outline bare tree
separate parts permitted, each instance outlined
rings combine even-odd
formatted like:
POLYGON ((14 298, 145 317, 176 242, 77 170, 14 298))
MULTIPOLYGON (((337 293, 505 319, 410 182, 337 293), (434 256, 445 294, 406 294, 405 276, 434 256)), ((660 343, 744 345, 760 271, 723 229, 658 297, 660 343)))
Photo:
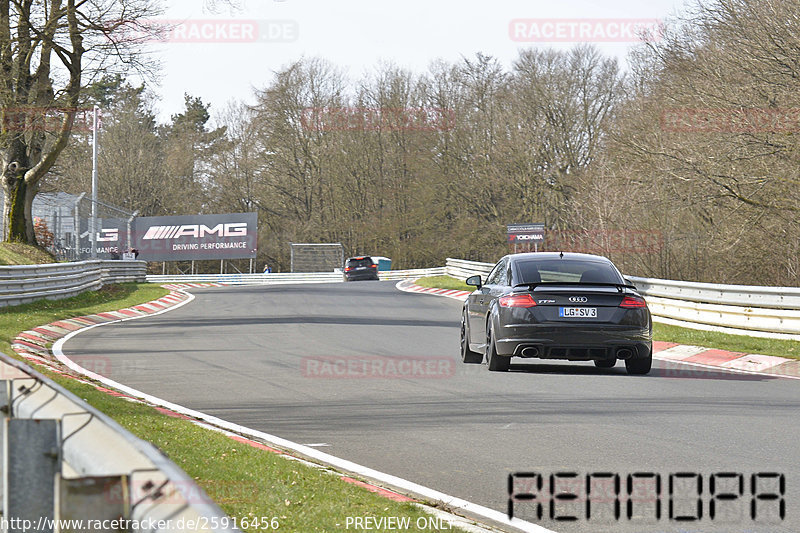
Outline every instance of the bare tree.
POLYGON ((4 197, 5 240, 36 243, 31 214, 31 205, 43 179, 68 143, 84 86, 99 72, 115 68, 147 68, 141 60, 142 45, 152 31, 142 21, 158 12, 154 0, 0 0, 0 108, 3 120, 0 126, 0 160, 4 197))
POLYGON ((633 68, 635 82, 629 85, 629 98, 617 124, 614 142, 609 146, 609 156, 617 159, 621 173, 640 183, 637 198, 646 198, 648 216, 661 216, 667 247, 663 275, 685 278, 747 283, 798 283, 796 258, 784 251, 800 246, 800 225, 797 214, 800 209, 800 177, 797 134, 800 129, 797 58, 800 54, 800 1, 721 0, 697 6, 689 19, 676 21, 666 38, 639 51, 633 68))

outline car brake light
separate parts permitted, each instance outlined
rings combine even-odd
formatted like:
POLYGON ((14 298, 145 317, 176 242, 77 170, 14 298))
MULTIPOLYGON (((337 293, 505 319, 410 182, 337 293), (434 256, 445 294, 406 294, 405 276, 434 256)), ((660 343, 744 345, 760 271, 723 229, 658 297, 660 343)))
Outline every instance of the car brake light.
POLYGON ((351 270, 351 267, 345 267, 345 272, 347 272, 351 270))
POLYGON ((516 295, 508 295, 499 298, 499 305, 502 307, 506 307, 513 308, 511 307, 529 308, 537 305, 536 303, 530 294, 520 294, 516 295))
POLYGON ((371 268, 377 268, 378 265, 374 264, 370 265, 371 268))
POLYGON ((640 297, 625 296, 622 301, 619 305, 620 307, 629 309, 644 308, 646 307, 646 303, 644 299, 640 297))

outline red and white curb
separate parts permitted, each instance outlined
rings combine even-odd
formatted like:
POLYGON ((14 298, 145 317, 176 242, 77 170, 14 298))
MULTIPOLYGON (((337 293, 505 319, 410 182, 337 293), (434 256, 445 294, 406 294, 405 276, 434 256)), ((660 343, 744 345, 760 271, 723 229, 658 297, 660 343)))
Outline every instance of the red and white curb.
POLYGON ((423 287, 415 284, 416 279, 402 280, 396 284, 396 288, 402 291, 442 296, 462 301, 465 301, 471 292, 465 291, 447 289, 423 287))
POLYGON ((800 379, 800 361, 781 357, 730 351, 658 341, 653 341, 653 353, 655 359, 705 368, 722 369, 738 373, 766 375, 791 379, 800 379))
POLYGON ((36 363, 52 365, 53 361, 48 346, 71 333, 106 323, 118 322, 124 320, 158 314, 176 306, 186 304, 192 297, 188 293, 172 290, 169 294, 156 300, 116 311, 105 312, 56 321, 52 323, 34 328, 18 334, 11 344, 12 349, 19 355, 36 363))
POLYGON ((218 287, 227 286, 223 283, 213 282, 206 282, 184 283, 180 283, 162 284, 161 286, 167 289, 176 291, 194 288, 199 288, 218 287))
POLYGON ((331 469, 344 480, 396 501, 413 503, 455 527, 474 533, 489 533, 504 531, 509 527, 516 531, 535 533, 557 533, 539 525, 516 518, 508 519, 506 514, 355 463, 323 452, 318 449, 220 419, 147 394, 84 368, 67 357, 63 351, 63 343, 81 332, 105 325, 160 314, 181 307, 195 298, 183 288, 217 286, 221 284, 170 284, 163 286, 171 290, 170 294, 160 299, 126 309, 57 321, 19 334, 11 346, 20 355, 59 373, 72 377, 51 358, 50 351, 56 360, 74 372, 95 382, 81 380, 108 394, 151 405, 164 414, 189 420, 196 424, 221 432, 238 441, 271 452, 282 454, 287 458, 306 462, 317 467, 322 465, 331 469), (502 530, 491 525, 477 523, 473 517, 479 517, 499 526, 502 530), (350 476, 355 476, 372 482, 361 481, 350 476), (52 343, 51 351, 45 347, 52 343))
MULTIPOLYGON (((653 341, 653 355, 654 359, 666 361, 705 368, 718 368, 738 373, 757 374, 763 374, 791 379, 800 379, 800 360, 785 358, 781 357, 713 349, 703 347, 658 341, 653 341)), ((403 280, 395 286, 401 291, 442 296, 463 301, 472 293, 466 291, 440 289, 423 287, 415 284, 415 280, 403 280)))

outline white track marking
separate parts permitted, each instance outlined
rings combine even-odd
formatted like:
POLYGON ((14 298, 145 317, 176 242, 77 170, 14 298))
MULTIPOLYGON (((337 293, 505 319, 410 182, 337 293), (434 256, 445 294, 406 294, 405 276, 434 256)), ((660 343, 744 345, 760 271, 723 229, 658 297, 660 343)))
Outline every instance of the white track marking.
POLYGON ((701 363, 690 362, 659 357, 655 352, 652 359, 666 361, 672 363, 698 367, 724 372, 745 374, 788 379, 800 380, 800 376, 796 376, 759 371, 754 371, 710 365, 701 363))

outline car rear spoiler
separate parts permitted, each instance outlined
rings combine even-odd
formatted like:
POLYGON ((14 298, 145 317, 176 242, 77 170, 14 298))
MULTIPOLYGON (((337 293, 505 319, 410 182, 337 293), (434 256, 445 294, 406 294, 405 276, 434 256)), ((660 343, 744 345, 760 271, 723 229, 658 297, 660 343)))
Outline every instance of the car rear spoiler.
POLYGON ((535 283, 522 283, 514 285, 514 288, 526 287, 532 290, 540 286, 589 286, 616 287, 619 292, 623 292, 624 288, 630 288, 636 290, 635 286, 631 284, 608 283, 594 282, 537 282, 535 283))

